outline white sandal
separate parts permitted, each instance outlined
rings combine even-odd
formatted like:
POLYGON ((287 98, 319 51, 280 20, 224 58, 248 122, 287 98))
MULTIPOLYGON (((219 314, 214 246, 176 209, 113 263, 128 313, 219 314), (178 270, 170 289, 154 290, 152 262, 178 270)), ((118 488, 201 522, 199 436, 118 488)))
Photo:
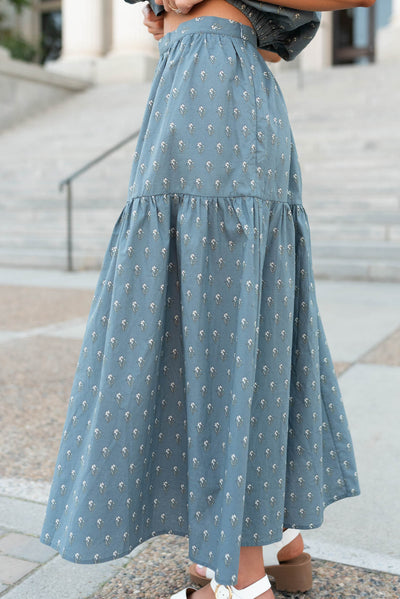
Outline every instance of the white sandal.
MULTIPOLYGON (((287 546, 300 535, 299 529, 286 529, 283 533, 281 540, 271 544, 262 546, 264 568, 266 573, 274 578, 275 582, 276 590, 290 592, 306 592, 312 588, 312 571, 311 556, 307 553, 303 552, 304 546, 301 535, 296 542, 299 553, 296 557, 288 560, 280 561, 279 554, 282 549, 287 546)), ((190 578, 192 582, 201 586, 208 584, 214 575, 214 570, 206 566, 205 576, 198 573, 196 569, 196 564, 192 563, 189 567, 190 578)))
MULTIPOLYGON (((242 589, 237 589, 231 585, 224 585, 217 583, 214 576, 212 578, 210 582, 211 587, 214 592, 216 599, 255 599, 262 594, 271 588, 271 585, 267 574, 265 576, 248 586, 242 589)), ((172 595, 170 599, 187 599, 196 590, 191 587, 187 587, 172 595)))

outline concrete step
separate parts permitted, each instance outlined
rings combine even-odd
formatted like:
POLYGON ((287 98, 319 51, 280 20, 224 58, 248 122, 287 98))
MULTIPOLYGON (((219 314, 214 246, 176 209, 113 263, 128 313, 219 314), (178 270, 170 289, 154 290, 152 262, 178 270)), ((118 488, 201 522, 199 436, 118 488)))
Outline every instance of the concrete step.
POLYGON ((393 194, 389 195, 379 195, 360 193, 353 193, 348 196, 341 191, 327 191, 322 195, 315 189, 303 191, 303 205, 307 211, 312 211, 316 214, 320 214, 325 217, 326 213, 331 213, 332 216, 340 214, 350 215, 355 214, 372 214, 376 215, 380 214, 382 219, 390 219, 392 215, 400 213, 400 195, 393 194))
MULTIPOLYGON (((400 127, 389 116, 397 112, 400 101, 400 89, 396 82, 399 68, 380 65, 369 65, 362 67, 353 66, 327 69, 321 72, 304 74, 304 88, 297 87, 297 74, 284 72, 275 74, 287 103, 303 177, 303 204, 309 218, 314 266, 318 276, 345 278, 349 276, 381 279, 385 276, 397 280, 400 261, 400 172, 398 166, 398 149, 400 145, 400 127)), ((66 240, 65 191, 59 193, 58 184, 61 179, 140 126, 150 85, 138 86, 119 84, 93 88, 2 135, 0 142, 3 153, 0 162, 0 264, 63 267, 66 263, 66 240)), ((114 224, 127 199, 128 181, 136 140, 80 178, 73 186, 74 200, 73 236, 76 268, 99 267, 114 224)))
MULTIPOLYGON (((312 213, 308 215, 312 243, 319 243, 323 246, 341 248, 340 243, 348 242, 352 245, 347 258, 351 259, 353 251, 363 251, 365 241, 371 244, 376 248, 381 242, 384 247, 392 248, 391 243, 400 243, 400 214, 393 215, 393 223, 380 222, 378 217, 374 223, 373 217, 369 218, 364 215, 342 215, 329 218, 312 213)), ((24 223, 16 221, 10 227, 5 223, 0 223, 0 248, 43 248, 50 252, 54 249, 65 247, 67 232, 65 216, 60 214, 55 218, 45 221, 31 220, 29 226, 24 223)), ((73 224, 73 243, 77 249, 83 249, 97 253, 100 248, 104 247, 111 234, 114 225, 119 215, 119 211, 109 211, 98 214, 94 211, 86 217, 79 213, 74 215, 73 224)))
POLYGON ((400 224, 396 227, 391 227, 388 225, 372 225, 364 226, 362 225, 356 226, 349 224, 319 224, 318 227, 315 223, 310 225, 311 233, 311 237, 313 241, 327 242, 344 241, 400 241, 400 224))
MULTIPOLYGON (((341 245, 337 243, 329 245, 325 242, 312 242, 312 263, 314 272, 317 277, 333 279, 350 279, 383 280, 400 282, 400 244, 384 245, 380 247, 373 243, 360 248, 358 243, 341 245)), ((65 243, 61 243, 57 246, 52 245, 51 253, 48 247, 35 246, 6 248, 0 246, 0 266, 22 266, 67 269, 67 251, 65 243)), ((108 237, 101 241, 97 240, 96 244, 91 243, 86 245, 74 242, 73 262, 75 269, 98 269, 101 265, 108 242, 108 237)))
POLYGON ((327 224, 333 224, 341 226, 343 224, 351 225, 360 223, 368 225, 377 224, 391 224, 396 225, 400 224, 400 210, 381 210, 377 211, 372 209, 364 210, 360 208, 351 210, 349 209, 345 212, 339 211, 340 206, 336 206, 336 210, 325 207, 325 210, 318 210, 318 206, 313 206, 310 218, 312 218, 316 226, 327 224))
MULTIPOLYGON (((332 219, 341 222, 399 223, 400 213, 400 200, 394 196, 380 199, 371 198, 361 195, 360 199, 346 200, 342 198, 324 196, 320 194, 314 196, 303 193, 303 206, 310 218, 321 223, 328 222, 332 219)), ((53 219, 61 221, 66 218, 66 204, 65 200, 49 198, 40 202, 26 200, 22 201, 16 200, 12 208, 7 208, 7 218, 0 219, 0 230, 15 226, 21 226, 26 227, 33 222, 45 225, 53 219)), ((95 200, 88 198, 75 198, 73 212, 81 218, 90 218, 90 222, 106 222, 110 214, 116 214, 123 209, 127 198, 123 196, 110 198, 98 195, 95 200)), ((2 207, 0 201, 0 212, 2 207)))
MULTIPOLYGON (((369 226, 346 224, 321 224, 317 225, 310 220, 310 232, 312 243, 331 244, 338 244, 338 242, 347 242, 362 243, 367 241, 375 244, 379 242, 395 242, 400 243, 400 225, 391 227, 387 225, 367 225, 369 226)), ((0 247, 5 248, 10 247, 14 248, 23 247, 47 249, 49 252, 64 245, 67 235, 65 226, 48 227, 44 228, 35 226, 34 229, 28 230, 21 228, 13 228, 9 230, 0 231, 0 247)), ((82 226, 82 224, 73 227, 73 240, 76 247, 83 247, 97 251, 111 235, 114 220, 94 225, 82 226)))
MULTIPOLYGON (((55 249, 50 253, 47 248, 37 248, 30 251, 25 248, 17 248, 12 252, 0 247, 0 266, 28 267, 39 268, 49 268, 54 269, 67 270, 67 254, 66 249, 55 249)), ((75 270, 98 270, 102 263, 104 252, 99 252, 98 256, 86 252, 78 251, 74 251, 73 260, 73 265, 75 270)))
MULTIPOLYGON (((352 256, 327 257, 319 255, 315 243, 313 246, 312 267, 315 278, 331 279, 383 281, 400 283, 400 246, 397 252, 397 259, 382 257, 376 257, 369 259, 352 256)), ((47 268, 63 270, 67 270, 67 257, 66 250, 53 250, 51 255, 47 249, 37 249, 29 251, 23 248, 18 248, 11 253, 0 247, 0 266, 47 268)), ((97 270, 101 267, 104 251, 99 251, 98 255, 75 249, 73 257, 73 265, 75 270, 97 270)))
POLYGON ((312 240, 312 252, 313 256, 316 260, 325 259, 332 259, 332 255, 336 259, 352 261, 366 260, 367 261, 381 261, 391 263, 400 263, 400 242, 390 241, 385 242, 377 241, 339 241, 335 242, 315 241, 312 240))
POLYGON ((315 257, 313 260, 313 271, 316 278, 331 279, 356 280, 363 280, 400 283, 400 263, 396 261, 391 261, 376 259, 367 260, 342 258, 327 258, 315 257))

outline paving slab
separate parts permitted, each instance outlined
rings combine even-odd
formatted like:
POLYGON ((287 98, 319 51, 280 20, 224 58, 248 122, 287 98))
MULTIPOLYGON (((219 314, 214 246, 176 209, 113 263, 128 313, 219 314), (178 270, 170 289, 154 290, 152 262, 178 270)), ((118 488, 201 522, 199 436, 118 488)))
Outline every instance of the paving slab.
MULTIPOLYGON (((317 540, 314 534, 319 532, 317 528, 316 530, 302 531, 305 550, 307 552, 315 558, 343 564, 350 565, 360 568, 384 572, 395 575, 400 576, 400 559, 390 555, 362 549, 356 545, 358 541, 356 536, 353 541, 353 546, 317 540)), ((324 524, 319 531, 324 533, 324 524)))
POLYGON ((66 415, 75 370, 81 345, 81 339, 62 339, 46 337, 33 337, 0 344, 0 403, 2 408, 1 419, 3 429, 7 433, 0 435, 0 453, 2 457, 0 464, 0 477, 19 477, 39 481, 49 481, 52 477, 66 415))
POLYGON ((70 272, 63 270, 36 268, 37 269, 25 268, 0 267, 0 285, 18 286, 41 287, 56 289, 69 289, 67 290, 79 289, 94 290, 99 274, 98 270, 91 271, 87 270, 82 271, 70 272))
POLYGON ((116 573, 126 562, 126 558, 100 564, 90 565, 75 564, 67 561, 57 556, 38 569, 31 575, 6 593, 5 598, 10 599, 83 599, 88 597, 106 581, 116 573))
POLYGON ((333 360, 335 372, 338 377, 344 372, 352 365, 351 362, 349 362, 337 361, 333 360))
POLYGON ((37 537, 27 535, 13 532, 14 533, 9 533, 0 539, 0 553, 30 561, 44 563, 46 562, 57 554, 55 550, 41 543, 37 537))
POLYGON ((0 555, 0 581, 2 584, 6 584, 10 585, 16 582, 27 574, 35 569, 39 564, 31 561, 27 561, 8 556, 9 555, 0 555))
POLYGON ((349 421, 357 462, 361 492, 359 496, 344 499, 328 506, 325 511, 323 527, 305 533, 304 538, 318 542, 331 543, 377 553, 400 560, 400 540, 394 532, 400 529, 398 459, 400 452, 400 437, 398 433, 398 412, 400 401, 400 367, 369 364, 355 364, 340 377, 339 381, 344 403, 349 421))
POLYGON ((44 334, 49 337, 53 337, 65 339, 76 339, 82 341, 84 334, 87 322, 87 315, 82 319, 75 319, 71 321, 63 323, 56 324, 48 328, 44 334))
POLYGON ((363 363, 368 363, 383 364, 393 366, 400 366, 400 327, 389 335, 382 341, 361 357, 360 362, 363 363))
POLYGON ((28 328, 26 330, 14 331, 4 330, 6 331, 0 331, 0 344, 27 338, 40 336, 45 337, 53 337, 69 339, 80 339, 82 340, 87 320, 86 316, 85 318, 77 318, 65 321, 55 323, 40 327, 28 328))
MULTIPOLYGON (((44 481, 39 481, 39 482, 20 477, 0 477, 0 496, 3 496, 11 498, 24 499, 33 502, 47 504, 50 488, 50 482, 44 481)), ((0 537, 8 531, 0 528, 0 537)))
POLYGON ((400 283, 374 283, 363 281, 339 281, 317 280, 315 286, 318 303, 322 320, 333 359, 339 361, 354 362, 384 339, 400 326, 400 283))
POLYGON ((87 290, 41 288, 37 287, 2 285, 0 299, 0 330, 7 331, 23 331, 37 327, 68 320, 80 316, 87 316, 94 293, 87 290))
POLYGON ((40 536, 45 514, 46 505, 14 498, 0 496, 0 526, 10 531, 15 531, 29 535, 40 536))

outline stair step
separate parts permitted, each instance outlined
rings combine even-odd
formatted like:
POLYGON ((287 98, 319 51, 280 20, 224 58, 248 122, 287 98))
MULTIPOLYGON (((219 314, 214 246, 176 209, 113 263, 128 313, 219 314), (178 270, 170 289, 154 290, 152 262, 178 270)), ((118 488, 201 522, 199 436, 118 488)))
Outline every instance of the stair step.
MULTIPOLYGON (((380 65, 353 66, 303 73, 304 87, 298 88, 296 72, 277 72, 277 79, 287 103, 303 177, 303 204, 309 218, 313 266, 316 276, 334 278, 358 278, 400 281, 400 174, 398 166, 398 150, 400 143, 400 130, 387 116, 396 113, 400 100, 400 91, 396 83, 399 68, 380 65)), ((7 159, 0 162, 0 264, 66 268, 66 191, 59 192, 58 184, 61 179, 140 125, 150 84, 132 89, 132 84, 94 87, 75 98, 2 135, 1 144, 7 151, 7 159), (106 122, 108 127, 99 127, 99 122, 106 122)), ((74 261, 76 268, 99 268, 114 225, 126 201, 130 168, 136 142, 134 140, 73 184, 74 200, 73 233, 74 261)))
MULTIPOLYGON (((38 268, 53 268, 65 270, 67 267, 67 254, 65 250, 55 249, 50 253, 47 249, 36 249, 32 251, 21 248, 12 252, 0 247, 0 266, 12 266, 21 267, 19 266, 38 268)), ((75 270, 86 270, 91 269, 98 270, 101 266, 104 252, 98 256, 83 252, 75 251, 73 257, 73 265, 75 270)))
POLYGON ((313 271, 316 278, 332 279, 363 280, 389 282, 393 282, 400 283, 400 263, 396 261, 388 261, 376 259, 374 260, 360 260, 344 258, 323 258, 319 257, 313 260, 313 271))
POLYGON ((400 262, 400 242, 368 242, 360 241, 330 242, 312 241, 312 255, 318 260, 322 258, 326 259, 334 256, 341 259, 344 258, 348 260, 360 260, 374 261, 383 260, 389 262, 400 262))
MULTIPOLYGON (((400 262, 396 260, 388 260, 384 258, 364 259, 357 258, 339 257, 335 258, 320 256, 314 251, 312 262, 313 272, 316 278, 333 279, 345 279, 400 282, 400 262)), ((67 260, 66 251, 54 250, 50 255, 48 250, 35 250, 29 252, 25 249, 9 252, 0 247, 0 266, 21 266, 37 268, 54 268, 63 270, 67 269, 67 260)), ((73 264, 75 270, 97 270, 101 268, 103 256, 101 251, 97 257, 91 250, 90 254, 80 251, 74 251, 73 264)))

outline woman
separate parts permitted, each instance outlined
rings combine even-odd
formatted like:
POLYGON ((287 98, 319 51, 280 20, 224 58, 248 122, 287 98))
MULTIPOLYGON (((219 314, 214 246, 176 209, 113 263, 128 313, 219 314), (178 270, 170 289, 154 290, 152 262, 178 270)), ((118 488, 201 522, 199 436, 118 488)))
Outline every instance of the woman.
POLYGON ((160 55, 133 161, 127 201, 115 226, 93 299, 73 386, 41 538, 67 559, 79 563, 97 563, 126 555, 147 538, 167 533, 189 537, 189 558, 213 571, 211 582, 198 589, 183 589, 171 597, 198 599, 213 598, 272 599, 273 594, 263 565, 262 548, 281 540, 284 528, 309 529, 322 525, 324 508, 332 502, 360 494, 354 455, 341 395, 316 301, 307 215, 302 204, 300 167, 283 97, 276 81, 257 49, 273 52, 287 60, 294 58, 316 33, 320 11, 360 5, 358 0, 287 0, 288 8, 248 0, 236 6, 223 0, 166 0, 157 10, 164 8, 163 37, 158 40, 160 55))

